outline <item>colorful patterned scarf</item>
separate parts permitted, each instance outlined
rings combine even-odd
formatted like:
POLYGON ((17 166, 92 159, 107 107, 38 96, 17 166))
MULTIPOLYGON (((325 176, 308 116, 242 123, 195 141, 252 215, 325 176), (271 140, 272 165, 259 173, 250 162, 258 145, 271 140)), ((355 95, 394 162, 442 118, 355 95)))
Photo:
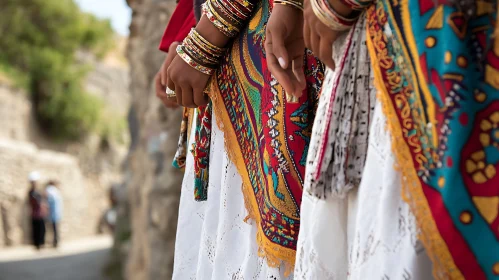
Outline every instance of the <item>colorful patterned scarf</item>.
MULTIPOLYGON (((306 159, 315 111, 323 77, 324 67, 310 52, 306 52, 305 61, 305 73, 308 85, 304 95, 295 103, 288 102, 284 90, 271 75, 266 64, 264 42, 265 27, 271 12, 272 3, 261 1, 246 28, 233 43, 230 53, 226 56, 222 64, 206 90, 210 95, 217 122, 224 133, 226 150, 232 162, 236 165, 243 182, 242 188, 250 218, 256 222, 258 229, 256 238, 260 248, 259 254, 265 257, 269 265, 276 267, 284 262, 289 272, 293 269, 298 234, 301 198, 306 159)), ((200 159, 196 153, 196 162, 200 159)))
POLYGON ((393 150, 396 155, 398 167, 403 174, 402 195, 411 207, 421 229, 421 238, 434 264, 436 279, 499 279, 499 141, 499 40, 497 22, 497 3, 489 0, 476 0, 472 10, 460 10, 443 0, 413 0, 391 1, 379 1, 368 10, 368 41, 377 86, 393 139, 393 150))

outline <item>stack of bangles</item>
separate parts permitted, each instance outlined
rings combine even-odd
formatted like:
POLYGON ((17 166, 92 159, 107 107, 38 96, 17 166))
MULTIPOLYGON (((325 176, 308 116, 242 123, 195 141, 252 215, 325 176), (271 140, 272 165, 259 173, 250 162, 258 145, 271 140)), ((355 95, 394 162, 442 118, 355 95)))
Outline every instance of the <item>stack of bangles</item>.
POLYGON ((203 15, 205 15, 216 28, 226 36, 230 38, 235 37, 251 14, 254 5, 246 0, 207 0, 202 6, 203 15))
POLYGON ((274 5, 277 4, 283 5, 286 6, 290 6, 298 9, 302 11, 303 11, 303 0, 274 0, 274 5))
MULTIPOLYGON (((329 0, 310 0, 312 8, 315 14, 320 21, 331 29, 335 31, 344 31, 350 29, 360 16, 361 11, 355 9, 350 16, 346 17, 343 16, 338 13, 329 2, 329 0)), ((350 0, 341 0, 344 1, 354 2, 356 1, 350 0)))
POLYGON ((208 75, 212 75, 219 63, 219 62, 226 50, 226 49, 215 46, 202 36, 193 28, 188 35, 184 40, 182 44, 178 46, 176 50, 178 55, 188 64, 195 69, 203 73, 208 75))
MULTIPOLYGON (((230 38, 235 37, 239 32, 245 22, 250 16, 254 5, 246 0, 209 0, 202 5, 203 13, 218 30, 226 36, 230 38)), ((226 50, 226 49, 214 45, 202 36, 193 28, 181 45, 177 46, 176 52, 185 62, 195 69, 207 75, 213 74, 226 50)), ((172 98, 175 95, 171 94, 172 98)))

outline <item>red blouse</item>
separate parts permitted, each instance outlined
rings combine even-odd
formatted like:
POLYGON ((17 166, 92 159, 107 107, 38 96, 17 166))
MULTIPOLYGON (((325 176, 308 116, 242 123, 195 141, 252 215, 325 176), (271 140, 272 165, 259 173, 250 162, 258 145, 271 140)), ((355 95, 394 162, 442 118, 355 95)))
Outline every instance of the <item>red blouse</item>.
POLYGON ((167 53, 170 46, 173 42, 181 42, 187 36, 190 31, 196 24, 193 8, 193 0, 180 0, 178 3, 161 40, 159 47, 160 50, 167 53))

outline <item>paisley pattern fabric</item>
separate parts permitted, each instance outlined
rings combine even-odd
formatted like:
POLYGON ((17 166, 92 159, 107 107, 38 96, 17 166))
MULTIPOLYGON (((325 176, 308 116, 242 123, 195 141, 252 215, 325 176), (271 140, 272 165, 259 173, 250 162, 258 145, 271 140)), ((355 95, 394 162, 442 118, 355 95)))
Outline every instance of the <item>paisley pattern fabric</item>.
POLYGON ((174 157, 172 165, 176 168, 181 169, 185 169, 187 153, 187 142, 189 138, 189 130, 191 129, 190 122, 193 119, 190 117, 192 109, 187 108, 183 108, 181 125, 180 130, 176 153, 174 157))
POLYGON ((287 266, 287 270, 291 272, 294 264, 297 240, 300 222, 299 216, 306 160, 316 105, 319 95, 325 67, 308 51, 304 57, 307 88, 298 102, 288 102, 284 90, 271 75, 266 64, 264 45, 265 27, 271 12, 272 3, 268 1, 259 1, 253 16, 247 26, 232 44, 231 49, 205 91, 210 94, 212 104, 218 126, 224 132, 226 148, 229 157, 235 164, 242 179, 246 207, 249 213, 248 218, 255 220, 258 228, 256 237, 259 245, 259 255, 266 257, 268 264, 275 267, 283 263, 287 266))
POLYGON ((443 0, 413 0, 391 1, 377 1, 367 12, 368 44, 372 60, 376 83, 391 134, 396 163, 402 174, 402 195, 410 206, 421 230, 421 239, 434 263, 434 274, 437 279, 499 279, 499 177, 497 170, 499 166, 499 37, 497 33, 497 5, 496 1, 480 0, 475 1, 476 11, 460 10, 443 0))
POLYGON ((207 200, 208 196, 209 170, 209 161, 211 136, 212 122, 212 105, 211 102, 207 105, 196 108, 195 129, 194 141, 192 145, 192 151, 194 158, 194 172, 195 176, 194 180, 194 197, 196 201, 202 201, 207 200))
POLYGON ((188 145, 189 134, 191 131, 192 125, 194 125, 194 138, 195 140, 192 144, 192 148, 190 151, 193 155, 195 160, 193 164, 194 172, 194 197, 196 201, 203 201, 207 200, 208 196, 209 168, 209 160, 211 141, 212 115, 213 114, 211 101, 208 105, 199 107, 194 109, 188 108, 183 108, 183 116, 180 129, 179 140, 176 153, 173 160, 173 167, 180 169, 185 169, 188 145))

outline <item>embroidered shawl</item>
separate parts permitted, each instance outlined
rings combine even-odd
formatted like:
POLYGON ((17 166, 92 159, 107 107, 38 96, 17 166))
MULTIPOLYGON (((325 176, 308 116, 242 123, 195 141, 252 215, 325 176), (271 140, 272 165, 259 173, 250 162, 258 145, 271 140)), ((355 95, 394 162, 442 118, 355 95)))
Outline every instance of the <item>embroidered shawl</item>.
POLYGON ((283 89, 271 75, 267 67, 264 50, 265 28, 271 12, 272 3, 268 1, 260 1, 253 16, 245 29, 233 43, 231 49, 208 87, 217 122, 224 133, 226 150, 242 178, 243 182, 242 188, 250 218, 256 222, 258 228, 257 237, 261 255, 265 257, 270 266, 279 266, 283 261, 289 272, 294 265, 297 240, 300 222, 300 208, 306 159, 315 111, 323 78, 324 66, 308 51, 304 57, 307 88, 302 97, 295 103, 289 102, 283 89))
POLYGON ((390 1, 385 0, 376 2, 367 12, 368 46, 371 54, 376 83, 393 140, 393 150, 396 156, 398 167, 403 174, 402 189, 403 198, 409 203, 421 229, 421 238, 434 264, 434 274, 437 279, 499 279, 499 176, 497 172, 499 165, 499 37, 497 33, 497 1, 476 0, 476 13, 460 10, 443 0, 412 0, 390 1))
MULTIPOLYGON (((287 273, 291 272, 294 265, 300 221, 300 208, 307 153, 317 104, 324 74, 324 66, 308 51, 304 51, 305 72, 307 87, 299 101, 289 101, 283 89, 271 74, 267 67, 264 50, 265 28, 271 12, 272 3, 268 1, 259 1, 253 16, 241 34, 234 40, 217 73, 211 80, 205 92, 210 95, 211 101, 206 107, 198 108, 195 120, 195 142, 192 146, 195 172, 194 196, 197 201, 209 199, 208 181, 211 123, 212 112, 215 112, 216 120, 224 134, 226 150, 232 162, 236 165, 243 182, 242 190, 245 198, 245 205, 249 213, 248 217, 255 221, 258 229, 256 238, 259 245, 259 254, 265 258, 270 266, 276 267, 284 263, 287 273)), ((188 125, 183 125, 183 131, 179 145, 179 151, 184 151, 188 125)), ((179 152, 175 164, 182 168, 185 157, 179 152)), ((187 124, 189 115, 185 113, 183 123, 187 124)))

